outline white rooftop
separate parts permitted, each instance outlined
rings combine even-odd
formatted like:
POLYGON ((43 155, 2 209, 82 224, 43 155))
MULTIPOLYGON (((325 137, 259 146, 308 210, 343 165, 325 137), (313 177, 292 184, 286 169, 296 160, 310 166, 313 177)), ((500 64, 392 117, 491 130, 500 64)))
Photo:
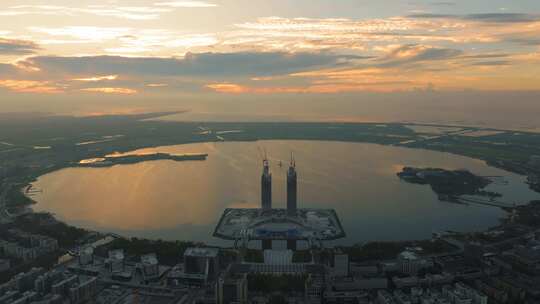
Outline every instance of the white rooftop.
POLYGON ((149 254, 141 256, 141 261, 143 264, 150 265, 156 265, 158 264, 158 260, 156 254, 152 253, 153 254, 149 254))
POLYGON ((223 214, 214 232, 214 236, 224 239, 235 240, 243 239, 258 240, 334 240, 344 237, 345 233, 342 227, 336 212, 332 209, 298 209, 295 216, 290 216, 286 209, 272 209, 268 210, 258 209, 226 209, 223 214))
POLYGON ((215 248, 203 247, 205 248, 194 247, 192 247, 185 250, 184 256, 203 257, 216 257, 219 253, 219 249, 215 248))
POLYGON ((108 252, 108 255, 110 259, 121 260, 125 259, 124 258, 124 251, 122 249, 118 249, 116 250, 112 250, 108 252))
POLYGON ((405 260, 418 260, 419 258, 419 257, 415 252, 409 251, 403 251, 403 252, 399 254, 399 258, 405 260))

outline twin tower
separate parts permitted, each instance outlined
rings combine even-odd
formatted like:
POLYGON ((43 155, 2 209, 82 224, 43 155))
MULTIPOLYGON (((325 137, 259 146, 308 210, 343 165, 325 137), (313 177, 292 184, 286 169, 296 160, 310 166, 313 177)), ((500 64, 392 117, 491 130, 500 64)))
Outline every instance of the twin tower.
MULTIPOLYGON (((288 216, 296 216, 297 208, 297 175, 294 157, 291 156, 291 160, 287 174, 287 212, 288 216)), ((266 158, 263 162, 263 172, 261 178, 261 203, 263 211, 272 209, 272 174, 270 173, 269 162, 266 158)), ((263 250, 272 249, 272 240, 263 240, 262 244, 263 250)), ((287 240, 287 249, 296 250, 296 240, 287 240)))

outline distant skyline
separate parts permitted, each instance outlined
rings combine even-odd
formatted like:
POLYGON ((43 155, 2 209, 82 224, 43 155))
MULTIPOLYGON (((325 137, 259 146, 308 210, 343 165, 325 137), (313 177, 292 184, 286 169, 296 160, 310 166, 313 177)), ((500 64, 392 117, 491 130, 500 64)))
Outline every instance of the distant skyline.
MULTIPOLYGON (((74 1, 4 0, 0 5, 0 111, 42 111, 90 114, 171 109, 193 109, 208 102, 227 102, 226 109, 243 109, 238 100, 269 100, 273 103, 299 102, 307 108, 311 99, 324 100, 361 98, 366 106, 366 94, 391 95, 405 93, 404 98, 416 100, 415 95, 437 92, 442 96, 465 91, 480 91, 502 102, 499 91, 526 92, 532 102, 540 90, 540 2, 536 0, 505 1, 499 0, 438 1, 416 0, 403 1, 327 0, 262 1, 258 0, 187 1, 177 0, 74 1)), ((207 104, 204 111, 212 111, 212 106, 207 104)))

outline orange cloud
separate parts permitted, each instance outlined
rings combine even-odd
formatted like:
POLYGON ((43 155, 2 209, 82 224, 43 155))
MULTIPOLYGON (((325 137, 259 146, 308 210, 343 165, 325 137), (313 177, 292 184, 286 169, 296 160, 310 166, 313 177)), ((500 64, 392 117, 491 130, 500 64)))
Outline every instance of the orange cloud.
POLYGON ((341 83, 315 83, 312 85, 303 87, 301 86, 260 87, 253 87, 230 83, 212 84, 205 86, 208 88, 218 93, 231 94, 242 94, 246 93, 257 94, 291 94, 298 93, 321 94, 368 91, 377 92, 389 92, 399 90, 405 90, 411 85, 407 83, 366 83, 345 82, 341 83))
POLYGON ((267 51, 276 49, 292 51, 309 50, 326 50, 347 49, 352 50, 375 51, 384 44, 401 44, 434 42, 449 43, 493 43, 501 40, 498 34, 507 31, 517 31, 522 30, 523 26, 511 26, 505 24, 503 30, 501 25, 487 25, 479 22, 462 20, 450 18, 430 19, 403 17, 397 17, 382 19, 367 19, 363 20, 326 18, 321 19, 311 18, 292 18, 271 17, 267 18, 260 18, 253 22, 236 24, 236 30, 226 33, 219 46, 263 50, 267 51))
POLYGON ((118 75, 109 75, 105 76, 98 76, 86 78, 79 78, 73 79, 74 81, 91 82, 95 82, 107 80, 116 80, 118 77, 118 75))
POLYGON ((220 93, 238 94, 243 93, 247 93, 251 90, 248 88, 237 84, 227 83, 218 83, 214 84, 210 84, 206 85, 206 87, 220 93))
POLYGON ((106 87, 102 87, 104 88, 91 88, 81 89, 81 91, 88 92, 98 93, 113 94, 130 95, 139 93, 136 90, 127 88, 106 87))
POLYGON ((302 87, 255 87, 245 86, 237 84, 227 83, 220 83, 218 84, 210 84, 206 86, 206 87, 211 89, 218 93, 237 94, 247 93, 262 94, 292 93, 309 93, 311 89, 302 87))
POLYGON ((40 81, 18 80, 0 80, 0 87, 3 87, 15 92, 22 93, 33 93, 50 94, 61 93, 64 91, 57 86, 53 85, 49 82, 45 81, 40 81))
POLYGON ((82 110, 73 114, 76 116, 79 117, 106 116, 113 115, 131 115, 144 113, 148 113, 152 109, 143 107, 130 107, 128 108, 115 108, 99 110, 82 110))

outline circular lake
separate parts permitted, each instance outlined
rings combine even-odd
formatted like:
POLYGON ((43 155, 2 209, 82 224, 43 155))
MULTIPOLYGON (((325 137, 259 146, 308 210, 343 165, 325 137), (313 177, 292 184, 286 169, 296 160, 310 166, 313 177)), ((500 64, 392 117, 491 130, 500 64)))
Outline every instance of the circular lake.
POLYGON ((348 236, 339 243, 348 244, 373 240, 404 240, 430 238, 433 232, 449 230, 458 231, 473 231, 485 229, 496 224, 506 214, 498 208, 478 205, 464 205, 440 202, 429 186, 416 185, 403 182, 395 175, 404 166, 456 169, 465 168, 479 175, 504 176, 508 184, 492 184, 486 189, 503 193, 501 200, 510 203, 525 203, 540 196, 527 188, 525 178, 487 165, 482 161, 446 153, 371 144, 321 141, 290 141, 277 140, 272 141, 189 144, 138 150, 132 153, 153 152, 180 153, 209 153, 207 161, 176 161, 163 160, 101 168, 66 168, 40 177, 33 185, 44 191, 33 198, 37 201, 34 210, 53 212, 60 220, 81 227, 139 237, 202 241, 214 244, 224 244, 211 236, 216 223, 226 207, 257 208, 260 204, 261 149, 265 149, 270 159, 273 176, 273 207, 284 208, 286 199, 286 172, 291 150, 295 154, 298 172, 298 204, 300 208, 334 208, 337 212, 348 236))

